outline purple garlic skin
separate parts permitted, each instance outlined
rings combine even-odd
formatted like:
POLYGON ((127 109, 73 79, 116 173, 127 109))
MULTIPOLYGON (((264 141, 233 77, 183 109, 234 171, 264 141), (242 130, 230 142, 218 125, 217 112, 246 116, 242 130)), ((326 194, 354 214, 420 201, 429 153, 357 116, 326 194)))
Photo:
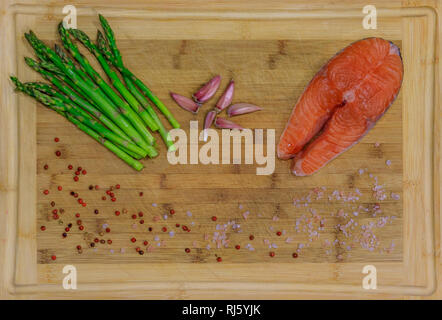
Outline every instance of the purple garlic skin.
POLYGON ((184 110, 189 111, 195 114, 197 113, 200 107, 200 105, 196 103, 191 99, 181 95, 171 92, 171 96, 179 106, 183 108, 184 110))
POLYGON ((232 101, 234 92, 234 82, 235 81, 231 80, 227 87, 225 91, 219 99, 215 107, 216 112, 220 112, 230 105, 232 101))
POLYGON ((207 129, 209 129, 211 127, 216 116, 216 112, 214 111, 209 111, 206 116, 205 119, 204 123, 203 136, 203 141, 206 142, 208 137, 208 134, 207 129))
POLYGON ((208 82, 196 92, 193 96, 195 102, 200 104, 205 102, 212 98, 218 89, 221 81, 221 76, 217 75, 208 82))
POLYGON ((244 128, 237 124, 233 122, 220 117, 217 117, 215 121, 215 125, 217 128, 226 129, 236 129, 243 130, 244 128))
POLYGON ((239 103, 233 105, 228 108, 227 113, 229 117, 250 113, 262 110, 262 108, 252 104, 244 103, 239 103))

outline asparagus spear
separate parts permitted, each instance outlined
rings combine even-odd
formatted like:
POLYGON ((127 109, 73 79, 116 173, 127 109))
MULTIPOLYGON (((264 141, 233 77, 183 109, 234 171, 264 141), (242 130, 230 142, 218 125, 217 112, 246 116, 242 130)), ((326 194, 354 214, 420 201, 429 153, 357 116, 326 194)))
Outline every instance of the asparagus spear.
MULTIPOLYGON (((60 57, 51 49, 45 45, 31 32, 30 43, 37 51, 41 51, 48 58, 64 73, 68 76, 77 87, 95 102, 106 115, 110 118, 124 131, 128 134, 135 143, 147 151, 152 150, 151 146, 147 143, 145 141, 137 131, 120 111, 104 97, 104 93, 96 85, 89 82, 80 77, 76 71, 74 66, 64 63, 60 57)), ((156 156, 157 154, 156 150, 151 156, 156 156)))
POLYGON ((129 140, 123 139, 108 129, 98 122, 90 115, 80 108, 76 107, 68 97, 55 90, 49 85, 45 83, 33 82, 23 84, 28 88, 42 92, 47 95, 60 99, 63 103, 66 111, 70 113, 74 116, 81 122, 112 142, 119 145, 126 153, 135 153, 137 159, 143 158, 147 156, 147 152, 139 147, 129 140))
MULTIPOLYGON (((155 122, 158 128, 158 130, 169 151, 175 151, 175 147, 167 131, 160 120, 147 99, 142 95, 129 77, 123 76, 125 82, 128 89, 132 94, 147 111, 155 122)), ((115 56, 109 49, 106 40, 100 31, 98 31, 97 36, 97 46, 100 51, 105 58, 110 62, 115 59, 116 60, 115 56)), ((119 55, 118 48, 117 50, 119 55)))
MULTIPOLYGON (((52 83, 62 92, 67 96, 77 105, 91 114, 98 119, 108 128, 114 133, 118 135, 122 139, 130 141, 130 138, 117 126, 106 116, 93 105, 86 101, 72 89, 68 86, 65 85, 56 77, 42 68, 36 61, 30 58, 25 58, 26 63, 32 68, 36 71, 40 73, 44 78, 48 80, 52 83)), ((140 150, 134 151, 129 150, 134 148, 132 147, 128 149, 124 149, 124 151, 136 159, 144 158, 147 154, 146 150, 136 147, 140 150)), ((64 81, 68 83, 72 82, 63 74, 60 74, 59 77, 64 81)), ((151 150, 152 154, 155 154, 155 150, 151 150)))
MULTIPOLYGON (((42 68, 41 64, 39 64, 34 60, 30 58, 25 58, 26 63, 32 68, 36 71, 40 73, 45 79, 49 81, 53 84, 61 91, 66 94, 69 98, 82 108, 97 118, 112 131, 117 134, 121 137, 129 140, 130 138, 117 126, 106 116, 94 106, 89 103, 85 100, 72 89, 68 86, 64 85, 59 79, 49 72, 42 68)), ((59 75, 61 79, 69 84, 70 80, 63 74, 59 75)))
POLYGON ((113 31, 110 26, 106 19, 101 15, 99 15, 100 22, 104 30, 115 59, 110 62, 124 75, 131 79, 152 102, 153 102, 169 121, 173 128, 178 128, 181 126, 179 124, 172 114, 167 108, 152 92, 146 85, 124 66, 120 53, 117 47, 113 31))
MULTIPOLYGON (((128 103, 133 110, 142 118, 145 123, 151 130, 155 131, 156 127, 155 123, 146 110, 141 106, 133 95, 129 92, 121 81, 116 73, 111 69, 106 60, 101 54, 97 47, 91 42, 89 38, 85 33, 80 30, 76 29, 71 29, 70 32, 76 38, 92 53, 93 53, 99 62, 105 72, 111 80, 112 84, 124 98, 128 103)), ((60 29, 63 29, 62 25, 60 29)))
POLYGON ((132 167, 139 171, 143 169, 143 165, 138 161, 134 159, 128 155, 111 142, 107 140, 102 137, 96 132, 87 126, 82 123, 79 119, 69 114, 65 105, 62 100, 42 93, 31 86, 26 86, 21 83, 17 78, 11 76, 11 80, 16 84, 16 89, 21 91, 33 97, 41 103, 67 118, 67 119, 73 123, 81 130, 90 136, 103 145, 132 167))
MULTIPOLYGON (((154 138, 149 132, 146 128, 145 125, 137 114, 129 105, 126 101, 125 101, 117 94, 114 91, 104 80, 92 67, 87 59, 79 52, 78 48, 71 40, 67 31, 63 26, 61 22, 58 28, 60 36, 62 40, 64 46, 71 54, 80 64, 84 68, 86 72, 99 86, 107 95, 113 102, 113 103, 126 111, 126 114, 131 122, 137 130, 141 133, 148 143, 152 145, 154 142, 154 138)), ((147 125, 153 121, 149 117, 147 125)), ((113 82, 113 83, 115 87, 115 83, 113 82)))

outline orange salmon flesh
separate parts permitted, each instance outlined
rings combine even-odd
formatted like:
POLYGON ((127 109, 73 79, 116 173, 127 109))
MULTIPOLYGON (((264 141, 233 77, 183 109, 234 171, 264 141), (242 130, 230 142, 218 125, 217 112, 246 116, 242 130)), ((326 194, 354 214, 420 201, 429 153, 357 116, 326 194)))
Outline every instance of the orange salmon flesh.
POLYGON ((352 43, 337 54, 323 66, 310 82, 297 102, 292 112, 278 144, 277 153, 280 159, 292 159, 291 171, 298 176, 311 175, 358 142, 375 124, 386 111, 395 99, 401 87, 403 76, 403 64, 399 49, 395 44, 380 38, 369 38, 352 43))

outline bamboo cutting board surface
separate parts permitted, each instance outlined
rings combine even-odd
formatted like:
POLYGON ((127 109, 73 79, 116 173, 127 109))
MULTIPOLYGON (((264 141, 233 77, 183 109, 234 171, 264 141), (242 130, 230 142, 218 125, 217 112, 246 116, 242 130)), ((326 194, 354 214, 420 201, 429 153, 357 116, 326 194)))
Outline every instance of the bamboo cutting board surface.
MULTIPOLYGON (((288 161, 276 160, 274 173, 267 176, 256 176, 257 165, 170 165, 166 158, 166 151, 159 138, 160 154, 156 159, 143 161, 146 167, 140 174, 134 171, 59 116, 21 95, 17 99, 19 131, 18 240, 16 246, 15 282, 18 293, 57 291, 63 277, 61 270, 68 263, 78 269, 81 288, 103 292, 103 285, 120 292, 129 287, 158 290, 158 296, 195 296, 192 290, 233 288, 258 291, 263 281, 269 285, 269 290, 346 291, 361 291, 362 267, 370 263, 378 268, 378 285, 384 293, 425 294, 431 287, 433 280, 432 260, 431 202, 427 166, 433 154, 426 141, 428 124, 433 122, 431 113, 417 112, 411 105, 419 102, 425 110, 432 110, 431 65, 424 72, 415 64, 431 56, 431 11, 390 12, 380 16, 378 24, 386 27, 374 31, 360 28, 360 18, 352 18, 353 10, 332 24, 328 16, 309 18, 298 16, 288 19, 282 15, 262 18, 262 12, 246 17, 203 15, 197 17, 161 12, 135 14, 129 10, 115 18, 110 8, 108 15, 124 59, 129 68, 142 78, 176 116, 185 131, 189 133, 189 121, 198 120, 201 128, 205 113, 216 101, 222 90, 194 116, 179 108, 169 97, 169 90, 189 96, 214 74, 222 75, 222 89, 231 78, 236 82, 234 102, 249 102, 262 106, 264 111, 235 118, 236 122, 247 128, 274 128, 277 142, 294 104, 308 82, 322 65, 339 50, 356 40, 369 36, 380 36, 392 41, 401 48, 404 58, 406 79, 398 98, 379 122, 358 144, 313 176, 301 178, 290 175, 288 161), (115 190, 117 201, 102 200, 106 188, 119 183, 122 189, 115 190), (86 169, 88 173, 75 183, 68 164, 86 169), (215 241, 225 226, 228 245, 219 247, 215 241), (71 195, 70 191, 77 192, 89 204, 83 209, 71 195), (47 219, 53 208, 63 209, 60 220, 47 219), (385 200, 375 199, 373 189, 377 184, 385 194, 385 200), (85 231, 78 231, 74 214, 80 212, 85 231), (89 245, 95 238, 112 240, 112 244, 89 245), (68 222, 74 224, 65 240, 61 236, 68 222), (142 257, 134 250, 141 246, 146 252, 142 257), (422 32, 429 36, 416 38, 414 32, 422 32), (89 185, 99 185, 101 190, 89 190, 89 185), (140 210, 144 214, 142 218, 132 219, 140 210), (84 248, 81 255, 75 248, 78 244, 84 248), (192 232, 182 231, 182 225, 188 226, 192 232), (128 212, 115 217, 115 210, 128 212), (149 242, 148 249, 140 243, 145 240, 149 242), (131 243, 130 237, 137 237, 137 243, 131 243), (62 152, 61 158, 54 155, 57 150, 62 152), (51 190, 49 195, 42 194, 45 189, 51 190), (375 211, 379 202, 382 211, 375 211), (47 231, 39 231, 44 224, 47 231), (215 260, 222 256, 222 264, 215 260)), ((55 29, 61 17, 41 7, 37 13, 18 7, 15 33, 18 77, 29 81, 39 79, 20 58, 33 54, 21 35, 31 27, 47 43, 59 42, 55 29)), ((98 20, 93 11, 86 9, 78 21, 79 27, 94 38, 98 20)), ((94 63, 96 59, 84 52, 94 63)))
MULTIPOLYGON (((312 217, 311 210, 315 210, 322 217, 325 230, 319 239, 300 254, 305 262, 336 261, 339 254, 343 261, 363 261, 367 259, 383 261, 402 260, 402 201, 391 199, 390 192, 402 194, 401 96, 382 121, 360 144, 317 175, 307 178, 295 178, 288 170, 289 162, 278 160, 274 174, 266 176, 256 176, 256 165, 169 165, 163 147, 160 156, 153 161, 145 161, 146 168, 142 173, 134 172, 121 163, 92 140, 53 113, 39 105, 37 112, 37 139, 38 225, 47 224, 48 231, 38 233, 38 262, 49 263, 51 253, 57 254, 60 262, 84 262, 111 263, 123 261, 150 263, 184 261, 216 262, 215 254, 220 255, 226 262, 261 263, 278 261, 293 263, 292 254, 300 243, 307 245, 309 238, 307 232, 296 233, 295 224, 299 219, 300 229, 310 224, 301 216, 312 217), (349 251, 334 246, 321 250, 322 241, 349 241, 333 227, 349 219, 336 215, 341 208, 361 226, 393 215, 393 221, 377 233, 382 242, 373 252, 358 246, 349 251), (78 242, 83 246, 90 244, 82 239, 84 232, 74 231, 75 236, 59 241, 67 222, 75 223, 75 212, 80 212, 86 228, 94 238, 103 225, 109 224, 113 232, 104 238, 112 238, 113 245, 98 246, 97 250, 86 250, 80 255, 73 249, 78 242), (242 227, 238 232, 228 227, 229 249, 207 250, 206 245, 214 246, 212 240, 215 232, 221 232, 219 226, 234 221, 242 227), (382 202, 382 211, 387 214, 377 217, 372 208, 377 201, 372 196, 375 175, 386 189, 387 200, 382 202), (165 248, 160 247, 141 258, 134 249, 140 243, 130 244, 131 235, 157 246, 156 236, 165 242, 165 248), (118 183, 122 185, 116 203, 101 200, 105 190, 89 191, 88 186, 97 184, 104 188, 118 183), (60 216, 65 224, 57 226, 57 221, 47 222, 51 199, 67 212, 60 216), (72 180, 74 172, 67 169, 68 164, 87 169, 88 173, 78 184, 72 180), (344 203, 332 195, 335 190, 354 194, 361 199, 344 203), (265 239, 278 246, 276 259, 270 259, 265 239), (83 209, 73 197, 68 196, 72 189, 89 204, 83 209), (234 244, 252 245, 257 251, 235 250, 234 244), (142 226, 130 217, 140 211, 144 213, 142 226), (192 230, 189 234, 176 227, 176 223, 189 226, 192 230), (392 242, 396 248, 389 254, 379 254, 379 250, 390 248, 392 242), (359 216, 354 215, 360 205, 370 210, 359 216), (177 233, 174 237, 162 232, 163 225, 177 233), (196 241, 196 253, 186 254, 183 249, 192 247, 196 241), (124 254, 110 254, 109 250, 117 251, 122 247, 127 249, 124 254), (114 211, 124 209, 129 213, 116 217, 114 211), (55 150, 62 150, 62 159, 56 159, 55 150), (358 168, 368 169, 368 173, 358 174, 358 168), (47 197, 41 192, 47 188, 52 193, 47 197), (317 195, 312 189, 326 187, 317 195), (58 185, 63 186, 64 192, 55 192, 58 185), (57 144, 52 140, 56 135, 62 140, 57 144), (177 212, 172 218, 169 214, 171 207, 177 212), (250 234, 256 236, 253 242, 248 239, 250 234), (287 234, 280 236, 275 234, 278 230, 287 234), (211 221, 212 216, 220 217, 216 222, 211 221), (312 199, 309 205, 307 198, 310 193, 312 199), (50 165, 48 170, 42 169, 45 164, 50 165), (360 197, 356 195, 357 188, 362 193, 360 197), (385 165, 387 160, 392 162, 391 166, 385 165), (293 205, 298 197, 301 203, 293 205), (284 244, 288 237, 291 243, 284 244), (164 220, 164 213, 170 218, 164 220), (205 233, 210 239, 204 240, 205 233)), ((193 116, 177 107, 167 95, 167 88, 189 95, 212 73, 221 74, 224 79, 234 78, 236 82, 235 101, 250 101, 263 107, 265 111, 234 119, 247 128, 275 128, 279 138, 291 111, 291 105, 302 92, 305 85, 334 52, 347 45, 349 41, 230 41, 143 41, 119 41, 123 56, 129 61, 144 62, 143 55, 149 53, 149 65, 129 65, 149 79, 158 79, 161 83, 155 91, 165 91, 161 98, 173 110, 185 131, 189 133, 189 120, 198 120, 201 124, 208 107, 204 106, 198 116, 193 116), (176 52, 177 57, 172 56, 166 52, 176 52)), ((311 225, 316 230, 321 222, 317 221, 311 225)))

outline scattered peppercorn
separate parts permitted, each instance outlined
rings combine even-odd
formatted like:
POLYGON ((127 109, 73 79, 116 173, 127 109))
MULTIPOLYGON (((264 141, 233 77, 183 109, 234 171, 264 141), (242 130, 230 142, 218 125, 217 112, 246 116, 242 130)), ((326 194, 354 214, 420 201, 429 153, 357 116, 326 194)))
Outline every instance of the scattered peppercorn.
POLYGON ((136 242, 136 238, 132 237, 134 238, 131 238, 131 242, 134 243, 136 242))
POLYGON ((44 166, 45 171, 46 169, 47 171, 49 167, 46 163, 44 166))
POLYGON ((41 231, 45 231, 46 229, 46 227, 44 226, 42 226, 40 227, 41 231))
POLYGON ((270 258, 271 257, 274 257, 275 255, 275 251, 274 253, 273 251, 269 253, 270 258))
POLYGON ((191 249, 190 251, 190 248, 185 248, 185 252, 188 253, 190 253, 191 249))
POLYGON ((99 214, 99 210, 97 209, 95 209, 94 212, 95 214, 99 214))
POLYGON ((298 254, 296 252, 292 254, 293 259, 294 258, 297 258, 298 256, 298 254))
POLYGON ((55 154, 58 158, 59 157, 61 156, 61 152, 60 151, 56 151, 55 154))
POLYGON ((79 180, 78 176, 74 176, 73 180, 76 182, 80 181, 79 180))
POLYGON ((45 190, 42 192, 46 195, 50 194, 49 193, 49 190, 45 190))
POLYGON ((175 210, 173 209, 171 209, 170 212, 171 215, 174 215, 175 214, 175 210))
POLYGON ((57 137, 53 139, 55 140, 54 141, 57 143, 61 140, 57 137))
POLYGON ((218 220, 217 219, 217 217, 216 216, 212 216, 211 220, 214 221, 218 220))
POLYGON ((217 262, 222 262, 222 258, 221 257, 217 257, 216 261, 217 259, 217 262))
POLYGON ((252 235, 250 235, 249 238, 250 240, 254 240, 254 236, 252 235))
POLYGON ((235 247, 238 251, 240 249, 240 245, 236 245, 235 247))
POLYGON ((277 236, 281 236, 282 235, 281 231, 280 231, 276 232, 276 234, 277 236))

